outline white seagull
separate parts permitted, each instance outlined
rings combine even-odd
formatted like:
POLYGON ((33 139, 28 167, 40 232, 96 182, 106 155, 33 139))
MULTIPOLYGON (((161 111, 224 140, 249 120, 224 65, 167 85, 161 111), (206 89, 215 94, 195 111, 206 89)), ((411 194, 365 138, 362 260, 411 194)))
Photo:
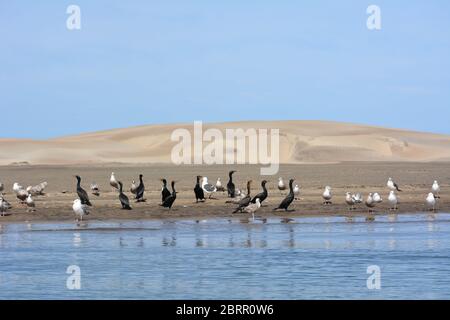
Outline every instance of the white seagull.
POLYGON ((77 199, 73 201, 73 205, 72 207, 74 212, 79 218, 79 220, 83 221, 83 216, 89 214, 88 206, 81 203, 80 199, 77 199))
POLYGON ((132 194, 136 194, 137 190, 138 185, 137 187, 136 183, 134 179, 131 184, 130 191, 132 194))
POLYGON ((294 195, 294 200, 299 200, 300 188, 298 185, 299 184, 296 184, 293 189, 294 195))
POLYGON ((217 178, 216 185, 215 184, 217 191, 224 192, 225 192, 225 188, 223 187, 221 182, 221 178, 217 178))
POLYGON ((119 186, 118 182, 115 176, 114 172, 112 172, 111 175, 110 180, 110 184, 113 189, 114 191, 114 189, 118 190, 119 186))
POLYGON ((280 192, 286 190, 286 186, 284 182, 282 177, 279 177, 278 186, 278 190, 279 188, 280 192))
POLYGON ((213 185, 208 183, 208 181, 207 177, 203 177, 202 180, 202 189, 203 189, 205 193, 209 194, 209 199, 211 199, 212 194, 216 192, 217 190, 217 188, 213 185))
POLYGON ((356 209, 355 206, 355 202, 356 204, 355 198, 353 196, 350 192, 346 192, 346 195, 345 200, 347 204, 348 206, 349 204, 349 210, 353 210, 356 209))
POLYGON ((397 203, 398 205, 398 200, 394 190, 391 190, 388 197, 388 203, 391 205, 390 210, 398 210, 397 203))
POLYGON ((400 190, 398 185, 393 181, 391 177, 390 176, 387 183, 387 187, 391 190, 395 190, 400 192, 403 190, 400 190))
POLYGON ((372 210, 376 205, 376 203, 373 198, 373 194, 371 193, 370 192, 365 202, 365 204, 368 208, 368 213, 373 212, 373 210, 372 210))
POLYGON ((381 197, 378 193, 374 192, 376 193, 373 193, 372 198, 373 196, 373 201, 377 204, 382 202, 383 201, 381 197))
POLYGON ((33 199, 32 200, 32 195, 30 194, 29 193, 27 199, 26 197, 26 201, 27 207, 28 207, 27 212, 31 212, 35 211, 35 203, 33 199))
POLYGON ((96 196, 100 196, 100 193, 98 184, 96 182, 92 182, 94 183, 91 183, 90 187, 92 194, 96 196))
POLYGON ((332 198, 331 188, 330 186, 326 186, 324 191, 322 195, 322 196, 325 201, 322 203, 326 205, 328 204, 332 204, 331 200, 332 198))
POLYGON ((261 206, 260 199, 258 198, 257 197, 255 203, 251 203, 246 207, 242 210, 247 213, 251 213, 252 215, 253 220, 255 219, 254 214, 261 206))
POLYGON ((434 194, 436 198, 440 198, 439 194, 440 192, 440 187, 437 181, 435 180, 432 186, 432 190, 433 196, 434 194))
POLYGON ((427 207, 432 211, 436 211, 436 200, 435 195, 431 192, 430 192, 427 197, 426 200, 427 207))

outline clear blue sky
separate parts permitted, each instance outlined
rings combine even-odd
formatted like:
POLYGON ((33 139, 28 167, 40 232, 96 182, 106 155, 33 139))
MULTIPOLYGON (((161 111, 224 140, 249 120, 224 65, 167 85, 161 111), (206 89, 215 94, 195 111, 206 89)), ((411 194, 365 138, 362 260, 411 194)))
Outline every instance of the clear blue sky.
POLYGON ((291 1, 239 0, 121 1, 12 1, 0 0, 0 101, 1 137, 45 138, 111 128, 154 123, 189 122, 196 120, 211 122, 235 120, 312 119, 344 121, 444 133, 450 134, 450 1, 360 1, 291 1), (371 4, 380 5, 382 15, 382 31, 369 31, 366 27, 366 7, 371 4), (82 30, 77 31, 66 30, 66 7, 76 3, 81 9, 82 30))

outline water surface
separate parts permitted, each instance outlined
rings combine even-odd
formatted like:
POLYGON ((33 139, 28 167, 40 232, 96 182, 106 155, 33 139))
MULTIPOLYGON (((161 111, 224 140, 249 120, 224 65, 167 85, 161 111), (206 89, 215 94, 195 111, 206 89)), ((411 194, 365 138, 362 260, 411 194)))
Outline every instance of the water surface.
POLYGON ((450 299, 450 214, 413 214, 415 215, 380 216, 373 222, 367 222, 362 217, 349 221, 342 217, 295 218, 291 223, 283 223, 278 219, 258 220, 245 223, 239 220, 215 219, 197 221, 185 220, 163 221, 89 222, 80 226, 70 223, 0 224, 0 299, 319 299, 323 298, 340 299, 420 299, 450 299), (69 290, 66 285, 67 277, 66 271, 69 265, 77 265, 81 271, 81 290, 69 290), (378 265, 381 271, 381 290, 367 289, 367 266, 378 265))

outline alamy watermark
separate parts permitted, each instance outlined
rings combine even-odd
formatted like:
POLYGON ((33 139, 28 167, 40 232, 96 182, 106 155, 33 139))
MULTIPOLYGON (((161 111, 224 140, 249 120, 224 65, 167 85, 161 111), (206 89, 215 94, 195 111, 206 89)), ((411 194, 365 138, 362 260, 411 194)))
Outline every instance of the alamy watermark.
POLYGON ((66 273, 69 274, 69 275, 66 281, 66 285, 67 289, 72 290, 80 290, 81 288, 81 270, 79 266, 75 265, 71 265, 67 267, 66 273))
POLYGON ((368 265, 366 272, 370 275, 367 279, 366 284, 368 289, 371 290, 380 290, 381 288, 381 270, 379 266, 377 265, 370 265, 369 267, 368 265))
POLYGON ((174 164, 205 164, 209 165, 218 164, 259 164, 267 166, 260 169, 260 175, 274 175, 278 173, 279 167, 279 129, 262 129, 250 128, 245 130, 241 128, 231 129, 229 128, 225 129, 225 135, 220 129, 214 128, 209 128, 203 132, 203 123, 200 121, 195 121, 193 125, 193 135, 187 128, 179 128, 173 131, 171 135, 171 140, 178 143, 172 148, 171 159, 174 164))

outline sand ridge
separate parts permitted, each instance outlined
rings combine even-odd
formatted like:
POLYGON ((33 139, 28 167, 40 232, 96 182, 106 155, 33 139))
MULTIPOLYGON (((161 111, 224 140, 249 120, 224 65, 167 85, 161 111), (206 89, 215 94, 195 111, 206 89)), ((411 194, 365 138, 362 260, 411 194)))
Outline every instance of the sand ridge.
MULTIPOLYGON (((220 130, 240 128, 245 129, 276 128, 280 129, 280 162, 288 164, 341 162, 346 161, 376 161, 413 162, 450 161, 450 136, 444 135, 336 122, 318 121, 249 121, 245 122, 212 123, 203 125, 204 130, 215 127, 220 130)), ((177 128, 186 128, 192 133, 193 123, 186 124, 150 125, 88 133, 45 140, 17 139, 0 139, 0 148, 8 151, 0 153, 0 165, 24 162, 34 165, 46 164, 53 165, 104 163, 171 163, 171 151, 176 142, 171 141, 171 133, 177 128)))

